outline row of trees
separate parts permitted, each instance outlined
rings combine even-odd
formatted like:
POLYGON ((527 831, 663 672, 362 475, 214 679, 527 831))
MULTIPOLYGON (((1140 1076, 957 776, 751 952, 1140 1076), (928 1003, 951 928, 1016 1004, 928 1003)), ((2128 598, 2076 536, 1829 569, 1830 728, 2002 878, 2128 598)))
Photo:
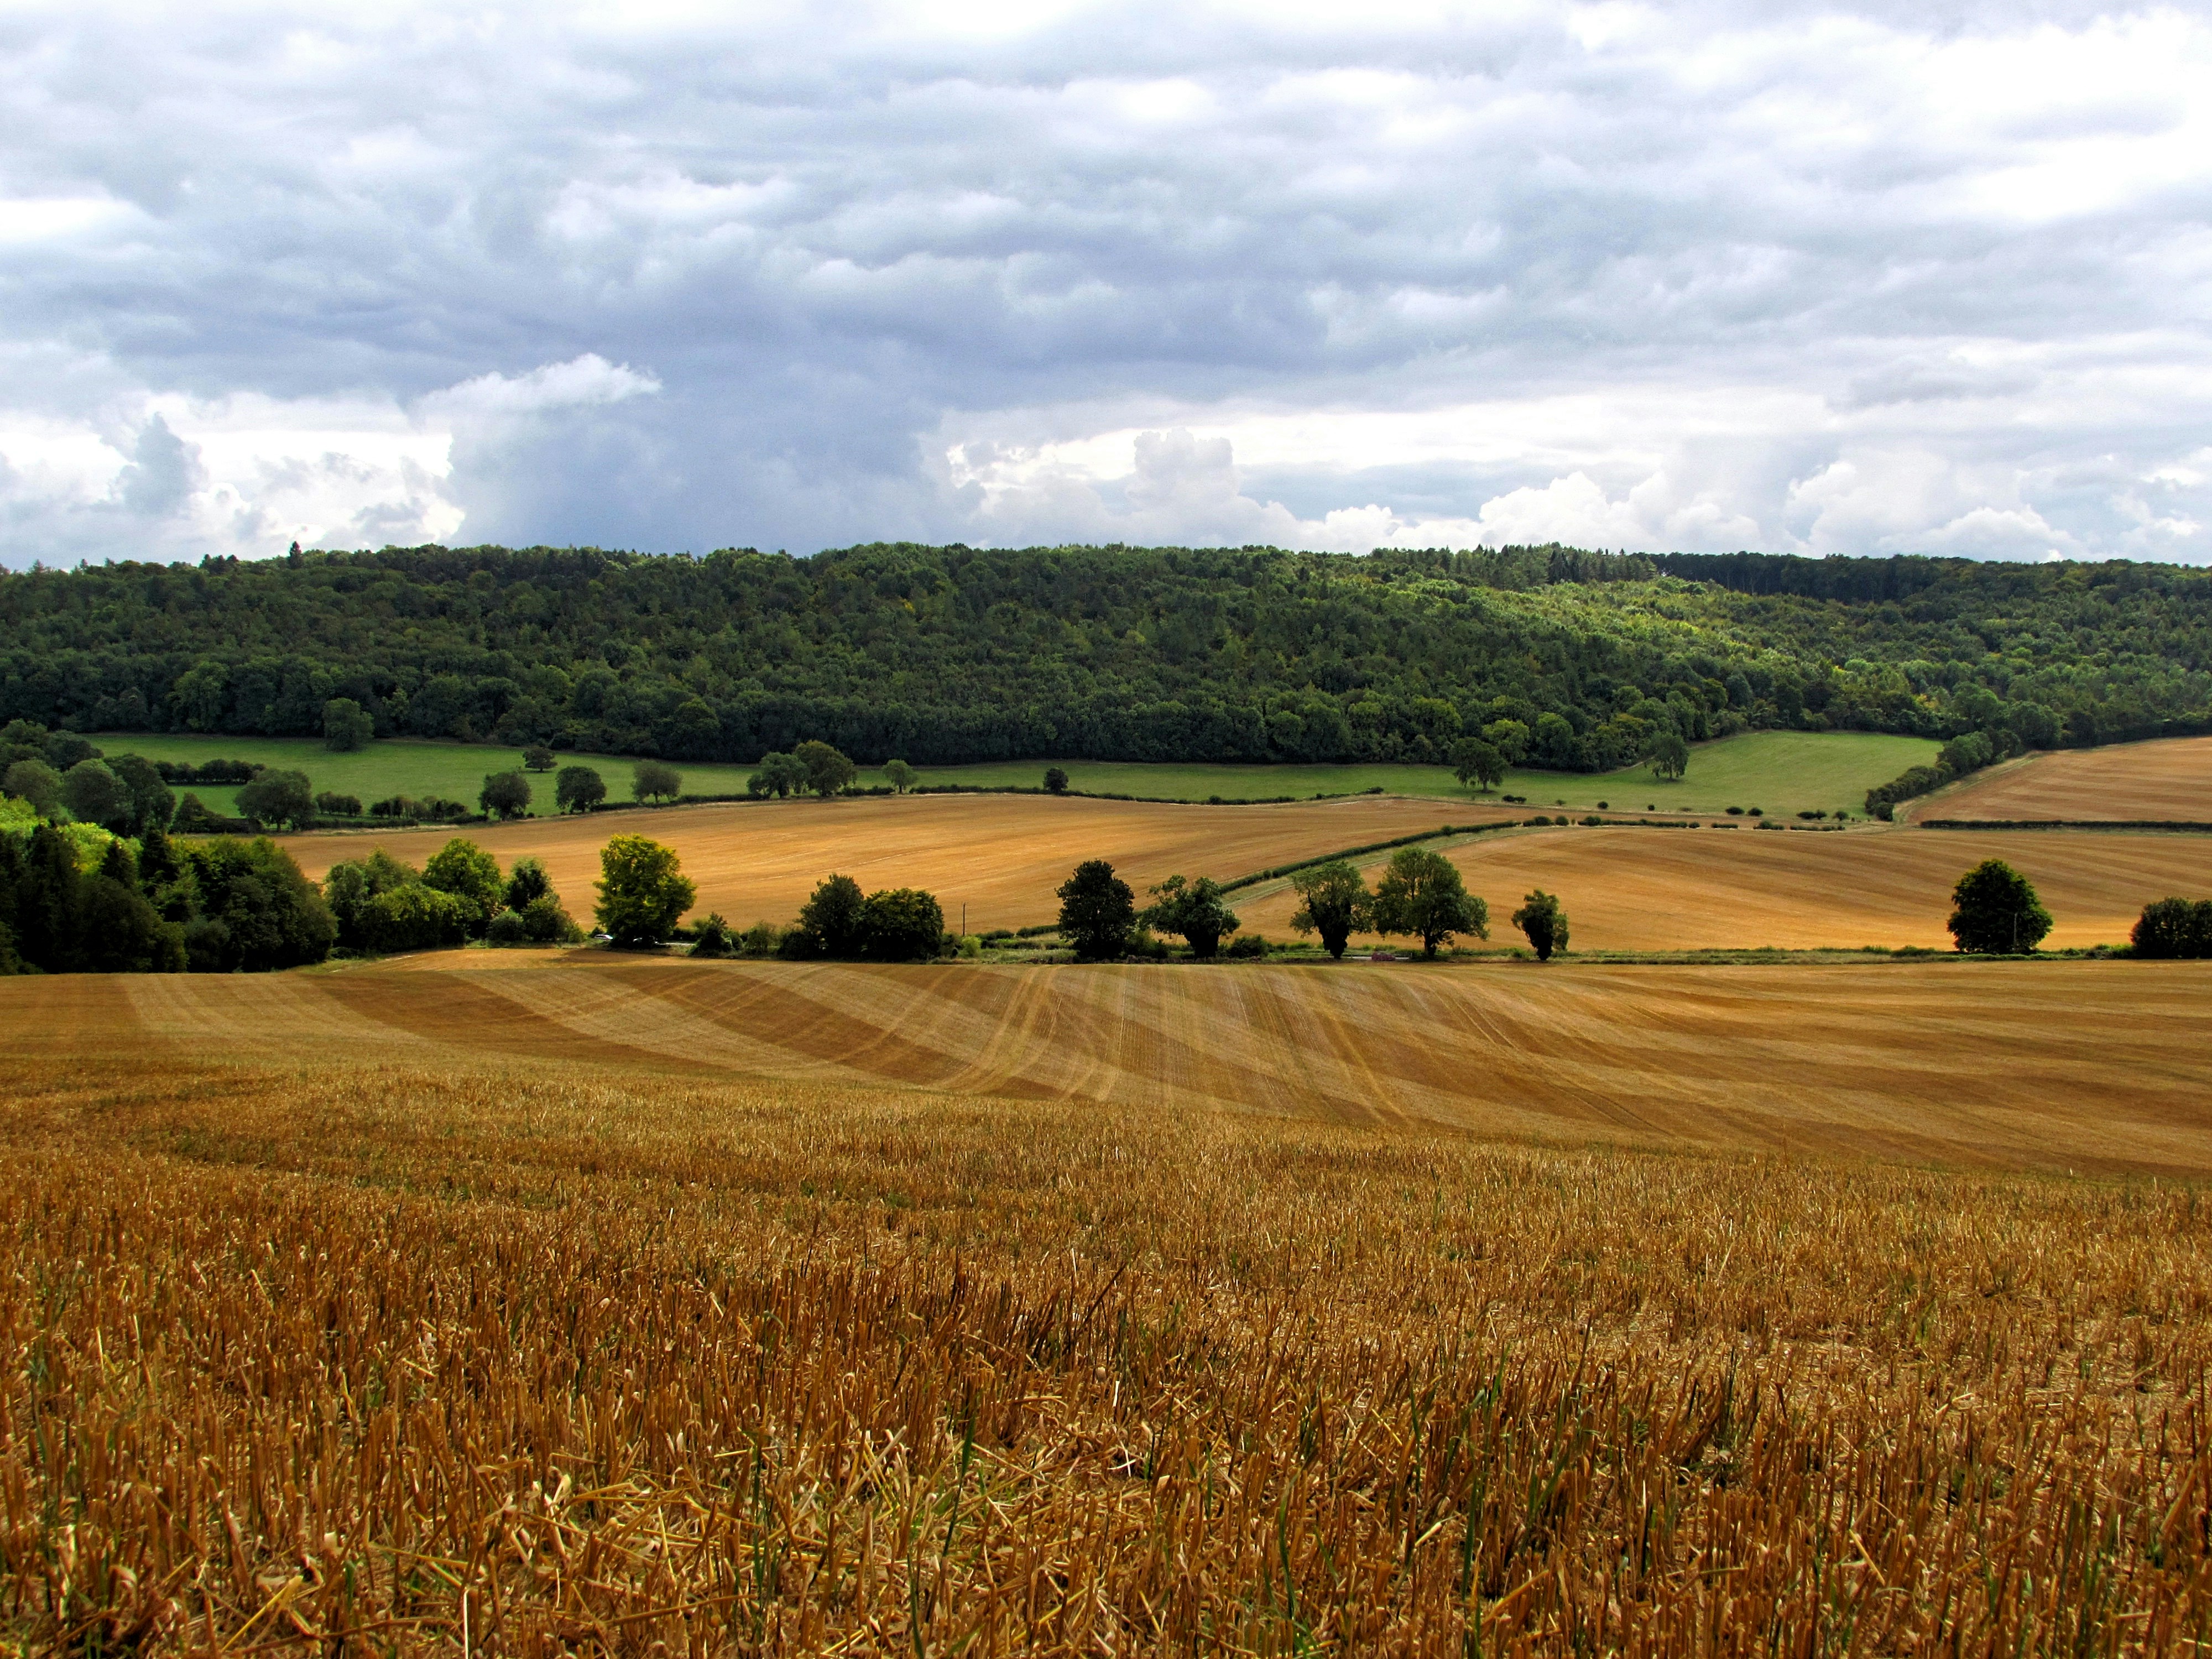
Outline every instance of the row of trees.
POLYGON ((337 944, 355 951, 381 953, 441 948, 482 938, 495 945, 580 943, 583 936, 558 897, 540 860, 524 856, 504 878, 493 854, 472 841, 457 837, 447 842, 419 871, 377 848, 364 858, 335 864, 325 876, 323 890, 337 925, 337 944))
POLYGON ((2206 573, 2148 565, 2010 567, 1965 561, 1878 561, 1853 575, 1812 561, 1615 557, 1559 548, 1338 556, 1261 550, 936 547, 865 546, 799 560, 732 550, 698 560, 577 550, 405 549, 185 568, 129 563, 0 576, 0 714, 84 728, 319 736, 338 747, 394 732, 695 760, 741 761, 816 738, 866 762, 969 763, 1048 755, 1116 760, 1445 762, 1455 744, 1507 718, 1529 728, 1531 765, 1594 771, 1743 727, 1891 730, 1940 738, 2000 726, 2031 746, 2104 741, 2212 718, 2212 676, 2203 665, 2212 586, 2206 573))

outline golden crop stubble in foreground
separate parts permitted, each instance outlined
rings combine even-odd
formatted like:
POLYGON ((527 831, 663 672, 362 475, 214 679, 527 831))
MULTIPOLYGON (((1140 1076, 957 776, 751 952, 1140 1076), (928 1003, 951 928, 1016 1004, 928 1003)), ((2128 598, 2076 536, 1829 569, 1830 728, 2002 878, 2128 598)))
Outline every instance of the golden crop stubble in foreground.
POLYGON ((2207 1222, 2195 1189, 1717 1156, 1484 1146, 1456 1135, 1085 1102, 1021 1102, 573 1060, 232 1057, 82 1018, 3 1060, 6 1389, 0 1395, 0 1589, 10 1636, 36 1648, 152 1637, 163 1650, 453 1651, 462 1629, 485 1651, 1608 1651, 2074 1648, 2169 1651, 2212 1612, 2205 1401, 2207 1222))

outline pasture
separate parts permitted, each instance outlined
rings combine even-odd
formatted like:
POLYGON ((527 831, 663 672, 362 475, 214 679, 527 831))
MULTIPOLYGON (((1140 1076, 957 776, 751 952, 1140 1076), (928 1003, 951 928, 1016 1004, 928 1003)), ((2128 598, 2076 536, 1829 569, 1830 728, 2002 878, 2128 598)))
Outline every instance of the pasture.
POLYGON ((0 982, 0 1133, 12 1170, 0 1194, 0 1639, 21 1650, 731 1653, 2176 1651, 2212 1615, 2212 1452, 2200 1387, 2212 1345, 2207 968, 2110 963, 1888 964, 1839 969, 1437 968, 811 969, 475 953, 265 980, 94 977, 0 982))
MULTIPOLYGON (((1934 757, 1937 745, 1926 740, 1878 734, 1759 732, 1695 745, 1686 779, 1662 785, 1642 765, 1599 775, 1516 769, 1497 792, 1528 796, 1531 811, 1561 804, 1588 811, 1602 800, 1625 811, 1652 805, 1668 812, 1719 812, 1729 805, 1759 805, 1775 813, 1847 808, 1856 815, 1867 790, 1934 757)), ((1442 765, 1216 765, 1039 760, 917 769, 925 785, 1027 789, 1038 787, 1048 765, 1061 764, 1079 792, 1198 802, 1359 793, 1372 789, 1461 805, 1498 799, 1470 793, 1442 765)), ((382 739, 351 753, 333 753, 316 739, 102 732, 94 739, 107 752, 198 763, 220 757, 307 772, 317 789, 356 794, 366 802, 396 793, 459 799, 473 806, 485 775, 520 766, 520 748, 420 739, 382 739)), ((742 795, 750 764, 676 762, 690 794, 742 795)), ((557 763, 599 769, 614 800, 628 800, 633 757, 562 752, 557 763)), ((553 813, 552 774, 532 775, 534 814, 553 813)), ((221 787, 191 787, 218 813, 233 811, 234 791, 221 787)), ((880 768, 863 767, 857 781, 864 787, 884 784, 880 768)))
POLYGON ((920 886, 936 894, 956 928, 964 903, 970 930, 1042 924, 1057 917, 1055 890, 1079 860, 1107 857, 1138 891, 1172 873, 1239 875, 1300 858, 1455 823, 1510 818, 1515 809, 1383 797, 1241 806, 1130 803, 1076 798, 981 795, 868 798, 653 809, 466 828, 317 833, 286 838, 284 844, 312 878, 378 845, 417 866, 456 832, 491 849, 504 867, 526 854, 543 860, 557 889, 580 915, 588 915, 601 846, 617 833, 644 833, 677 849, 698 890, 697 913, 717 909, 732 922, 789 921, 817 884, 833 872, 852 875, 865 888, 920 886))
POLYGON ((2034 819, 2212 822, 2212 737, 2175 738, 2033 754, 1970 776, 1952 787, 1900 807, 1900 817, 2019 821, 2034 819))
MULTIPOLYGON (((1838 832, 1580 827, 1482 836, 1446 848, 1470 890, 1489 902, 1493 944, 1520 943, 1506 918, 1538 886, 1559 896, 1571 921, 1573 950, 1635 951, 1924 946, 1949 951, 1950 889, 1962 873, 1986 858, 2002 858, 2029 878, 2055 921, 2047 948, 2124 944, 2144 904, 2168 896, 2212 896, 2212 836, 2072 831, 1956 831, 1862 828, 1838 832)), ((1297 898, 1279 881, 1231 896, 1244 927, 1285 939, 1297 898)), ((1371 884, 1389 854, 1359 858, 1371 884)))

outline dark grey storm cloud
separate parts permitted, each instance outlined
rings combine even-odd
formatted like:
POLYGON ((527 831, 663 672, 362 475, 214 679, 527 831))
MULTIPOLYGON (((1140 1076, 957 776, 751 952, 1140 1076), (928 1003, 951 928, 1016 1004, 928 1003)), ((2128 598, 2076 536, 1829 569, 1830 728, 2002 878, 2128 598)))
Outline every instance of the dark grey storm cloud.
POLYGON ((443 539, 805 549, 873 538, 1249 541, 1345 548, 1557 538, 1613 546, 2212 558, 2212 352, 2205 337, 2212 212, 2211 23, 2171 9, 1597 5, 1471 9, 798 8, 733 22, 709 9, 29 9, 0 16, 0 550, 7 562, 443 539))

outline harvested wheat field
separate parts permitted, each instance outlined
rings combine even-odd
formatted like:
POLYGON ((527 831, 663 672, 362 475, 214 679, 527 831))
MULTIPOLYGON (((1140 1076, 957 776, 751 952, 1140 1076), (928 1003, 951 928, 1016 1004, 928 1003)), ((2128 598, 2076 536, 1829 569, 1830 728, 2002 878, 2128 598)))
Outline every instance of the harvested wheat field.
POLYGON ((0 983, 0 1131, 11 1174, 0 1190, 0 1642, 26 1650, 261 1653, 1839 1653, 2181 1650, 2212 1618, 2212 1211, 2191 1182, 1895 1167, 1862 1154, 2047 1164, 2093 1146, 2106 1167, 2206 1169, 2206 976, 2197 963, 1926 964, 1770 970, 1465 968, 835 969, 617 961, 580 954, 465 973, 363 969, 256 980, 76 978, 0 983), (1446 1120, 1564 1143, 1478 1139, 1446 1120))
POLYGON ((2212 822, 2212 737, 2166 739, 2036 754, 1969 777, 1951 788, 1900 806, 1900 816, 2014 821, 2041 819, 2212 822))
MULTIPOLYGON (((964 902, 971 931, 1045 923, 1058 915, 1054 892, 1079 860, 1104 857, 1139 890, 1176 872, 1225 879, 1284 862, 1451 823, 1501 821, 1515 815, 1510 808, 1378 796, 1288 804, 1219 806, 1009 795, 931 795, 639 811, 469 828, 465 833, 492 851, 504 866, 526 854, 544 860, 556 888, 579 915, 587 915, 602 845, 615 834, 642 833, 676 848, 698 890, 698 911, 717 910, 741 926, 758 918, 787 923, 818 882, 834 872, 853 876, 865 888, 917 886, 935 893, 956 927, 964 902)), ((333 863, 381 847, 418 867, 456 831, 443 829, 388 834, 335 833, 289 837, 284 845, 317 880, 333 863)))
MULTIPOLYGON (((2124 943, 2144 904, 2171 895, 2212 896, 2212 837, 2084 831, 1963 831, 1875 829, 1825 833, 1601 827, 1524 831, 1469 840, 1449 850, 1470 889, 1489 902, 1493 942, 1519 942, 1506 919, 1534 887, 1559 895, 1572 922, 1572 948, 1589 951, 1921 945, 1949 950, 1950 890, 1960 876, 1984 859, 2002 858, 2028 876, 2054 921, 2049 948, 2124 943)), ((1286 939, 1297 896, 1277 882, 1231 896, 1245 928, 1286 939)), ((1362 859, 1371 884, 1389 854, 1362 859)))

